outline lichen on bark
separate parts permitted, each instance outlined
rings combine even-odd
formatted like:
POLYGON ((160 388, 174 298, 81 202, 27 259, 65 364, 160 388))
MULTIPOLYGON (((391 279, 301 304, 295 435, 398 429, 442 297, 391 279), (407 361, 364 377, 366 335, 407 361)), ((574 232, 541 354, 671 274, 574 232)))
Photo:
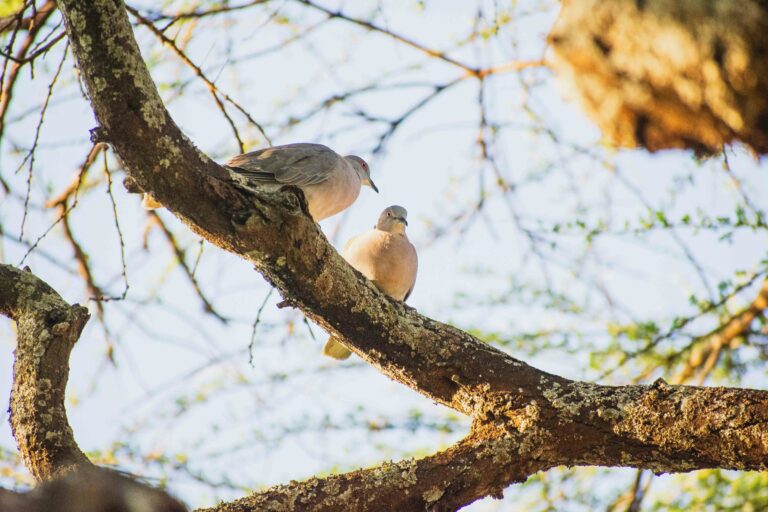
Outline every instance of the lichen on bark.
POLYGON ((26 465, 37 479, 44 480, 63 472, 90 464, 78 447, 68 423, 64 402, 65 390, 68 377, 68 362, 70 353, 89 316, 86 308, 78 305, 70 306, 51 288, 31 273, 0 264, 0 312, 14 319, 17 323, 18 338, 15 352, 13 383, 10 402, 10 417, 12 430, 26 465))

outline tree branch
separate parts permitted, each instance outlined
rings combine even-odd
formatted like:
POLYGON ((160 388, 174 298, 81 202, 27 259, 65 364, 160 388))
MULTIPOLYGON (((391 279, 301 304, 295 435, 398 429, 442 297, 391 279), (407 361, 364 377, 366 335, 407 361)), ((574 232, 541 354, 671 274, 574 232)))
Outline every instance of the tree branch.
POLYGON ((435 455, 417 461, 411 460, 383 464, 373 468, 317 479, 277 486, 230 503, 224 503, 208 509, 200 509, 195 512, 248 512, 266 510, 337 511, 342 510, 369 511, 398 510, 402 511, 419 510, 441 511, 454 510, 476 499, 478 495, 500 495, 507 481, 523 482, 539 465, 527 458, 511 460, 513 440, 504 438, 484 440, 478 437, 471 437, 435 455))
POLYGON ((0 264, 0 313, 14 319, 18 326, 18 340, 15 352, 14 373, 10 404, 10 419, 13 433, 25 463, 35 478, 39 480, 48 479, 60 473, 91 464, 75 442, 65 411, 64 400, 68 371, 69 355, 89 317, 87 309, 78 305, 69 306, 52 288, 29 272, 20 270, 8 265, 0 264))
POLYGON ((64 404, 65 391, 69 372, 69 355, 89 317, 87 309, 77 304, 69 306, 58 293, 28 270, 20 270, 9 265, 0 264, 0 313, 16 320, 18 333, 10 407, 10 420, 13 433, 26 466, 38 481, 49 481, 32 492, 23 495, 0 490, 0 511, 41 512, 52 510, 87 512, 109 510, 117 512, 134 510, 138 501, 146 512, 183 512, 187 508, 167 494, 109 470, 95 467, 78 447, 69 425, 64 404))
POLYGON ((652 386, 609 387, 573 382, 544 389, 541 400, 532 400, 522 407, 516 393, 496 395, 484 416, 478 414, 470 436, 447 450, 420 460, 385 464, 374 468, 279 486, 236 501, 196 512, 248 512, 260 510, 298 510, 331 511, 344 509, 366 511, 391 510, 454 510, 483 496, 501 496, 504 488, 512 483, 525 481, 529 475, 561 465, 631 466, 659 473, 717 467, 735 469, 765 469, 768 465, 768 450, 763 438, 768 420, 768 393, 761 391, 673 386, 658 381, 652 386))

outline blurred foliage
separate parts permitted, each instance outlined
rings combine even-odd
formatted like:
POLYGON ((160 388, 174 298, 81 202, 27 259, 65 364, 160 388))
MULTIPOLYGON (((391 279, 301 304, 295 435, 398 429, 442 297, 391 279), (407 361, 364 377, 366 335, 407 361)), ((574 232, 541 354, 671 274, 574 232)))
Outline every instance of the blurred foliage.
POLYGON ((23 0, 0 0, 0 16, 8 16, 16 13, 20 10, 23 5, 23 0))
POLYGON ((694 510, 726 512, 724 511, 755 512, 768 509, 768 474, 764 472, 737 473, 720 470, 705 470, 689 475, 678 475, 671 478, 665 484, 664 489, 653 495, 652 501, 648 503, 648 510, 680 512, 694 510))

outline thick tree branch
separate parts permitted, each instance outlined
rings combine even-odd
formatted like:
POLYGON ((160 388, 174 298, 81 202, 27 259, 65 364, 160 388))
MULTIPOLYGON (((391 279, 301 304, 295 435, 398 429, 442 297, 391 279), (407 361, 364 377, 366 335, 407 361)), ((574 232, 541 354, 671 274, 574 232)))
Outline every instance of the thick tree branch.
POLYGON ((70 306, 51 287, 27 270, 21 270, 0 263, 0 313, 16 320, 18 333, 10 404, 11 426, 22 457, 33 476, 40 481, 50 481, 33 492, 22 495, 0 491, 0 511, 39 512, 55 510, 63 512, 135 511, 138 502, 146 512, 181 512, 187 509, 177 501, 164 493, 111 471, 93 466, 77 445, 68 422, 64 402, 65 391, 69 372, 69 355, 89 317, 87 309, 77 304, 70 306))
POLYGON ((18 328, 18 340, 15 352, 14 373, 10 404, 10 417, 13 433, 25 463, 35 478, 39 480, 49 479, 59 473, 91 464, 78 447, 68 423, 64 403, 65 390, 69 369, 69 355, 89 317, 87 309, 78 305, 70 306, 52 288, 29 272, 0 264, 0 313, 16 320, 18 328))
POLYGON ((762 391, 671 386, 659 381, 652 386, 610 387, 571 382, 563 386, 556 384, 542 393, 541 401, 533 400, 522 407, 516 394, 492 394, 485 415, 477 416, 470 436, 447 450, 417 461, 406 461, 273 488, 242 499, 197 512, 247 512, 261 510, 311 510, 315 511, 352 510, 454 510, 482 496, 499 496, 508 484, 523 481, 535 472, 561 465, 631 466, 656 472, 685 471, 704 468, 759 469, 768 467, 768 450, 763 438, 768 424, 768 394, 762 391))
POLYGON ((267 510, 326 511, 330 512, 343 510, 372 511, 395 510, 402 511, 419 510, 441 511, 455 510, 480 496, 501 495, 504 487, 511 481, 521 482, 542 466, 530 457, 512 458, 517 439, 503 437, 490 439, 473 436, 440 453, 417 461, 411 460, 385 464, 372 468, 329 477, 281 485, 230 503, 225 503, 209 509, 200 509, 195 512, 247 512, 267 510))
POLYGON ((354 351, 385 374, 436 401, 474 417, 471 436, 450 449, 420 461, 398 463, 395 468, 414 468, 412 473, 387 473, 388 466, 276 488, 234 504, 222 505, 218 510, 256 510, 260 508, 314 510, 338 509, 340 492, 349 500, 360 498, 358 510, 382 510, 373 494, 392 497, 387 506, 394 510, 424 509, 450 510, 489 494, 497 494, 505 486, 539 470, 562 464, 591 464, 642 467, 658 471, 686 471, 697 468, 765 469, 768 461, 768 392, 747 390, 671 387, 661 382, 654 386, 609 387, 575 382, 542 372, 482 343, 465 332, 425 317, 402 303, 387 298, 342 260, 307 214, 301 195, 289 190, 273 194, 240 191, 228 179, 227 172, 198 151, 179 130, 163 106, 140 55, 122 3, 114 0, 59 0, 69 36, 99 123, 98 137, 113 145, 131 179, 207 240, 250 261, 287 300, 317 323, 345 340, 354 351))

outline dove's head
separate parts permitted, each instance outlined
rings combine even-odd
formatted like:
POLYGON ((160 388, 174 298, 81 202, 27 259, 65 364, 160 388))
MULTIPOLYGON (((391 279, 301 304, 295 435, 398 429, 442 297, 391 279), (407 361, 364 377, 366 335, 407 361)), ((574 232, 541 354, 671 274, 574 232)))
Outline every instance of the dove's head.
POLYGON ((355 155, 349 155, 344 158, 350 163, 357 173, 360 179, 362 184, 371 187, 374 191, 378 193, 378 189, 370 177, 370 171, 367 162, 360 157, 355 155))
POLYGON ((405 229, 408 224, 407 219, 407 210, 400 206, 394 205, 385 209, 381 214, 376 225, 376 229, 392 233, 404 233, 405 229))

